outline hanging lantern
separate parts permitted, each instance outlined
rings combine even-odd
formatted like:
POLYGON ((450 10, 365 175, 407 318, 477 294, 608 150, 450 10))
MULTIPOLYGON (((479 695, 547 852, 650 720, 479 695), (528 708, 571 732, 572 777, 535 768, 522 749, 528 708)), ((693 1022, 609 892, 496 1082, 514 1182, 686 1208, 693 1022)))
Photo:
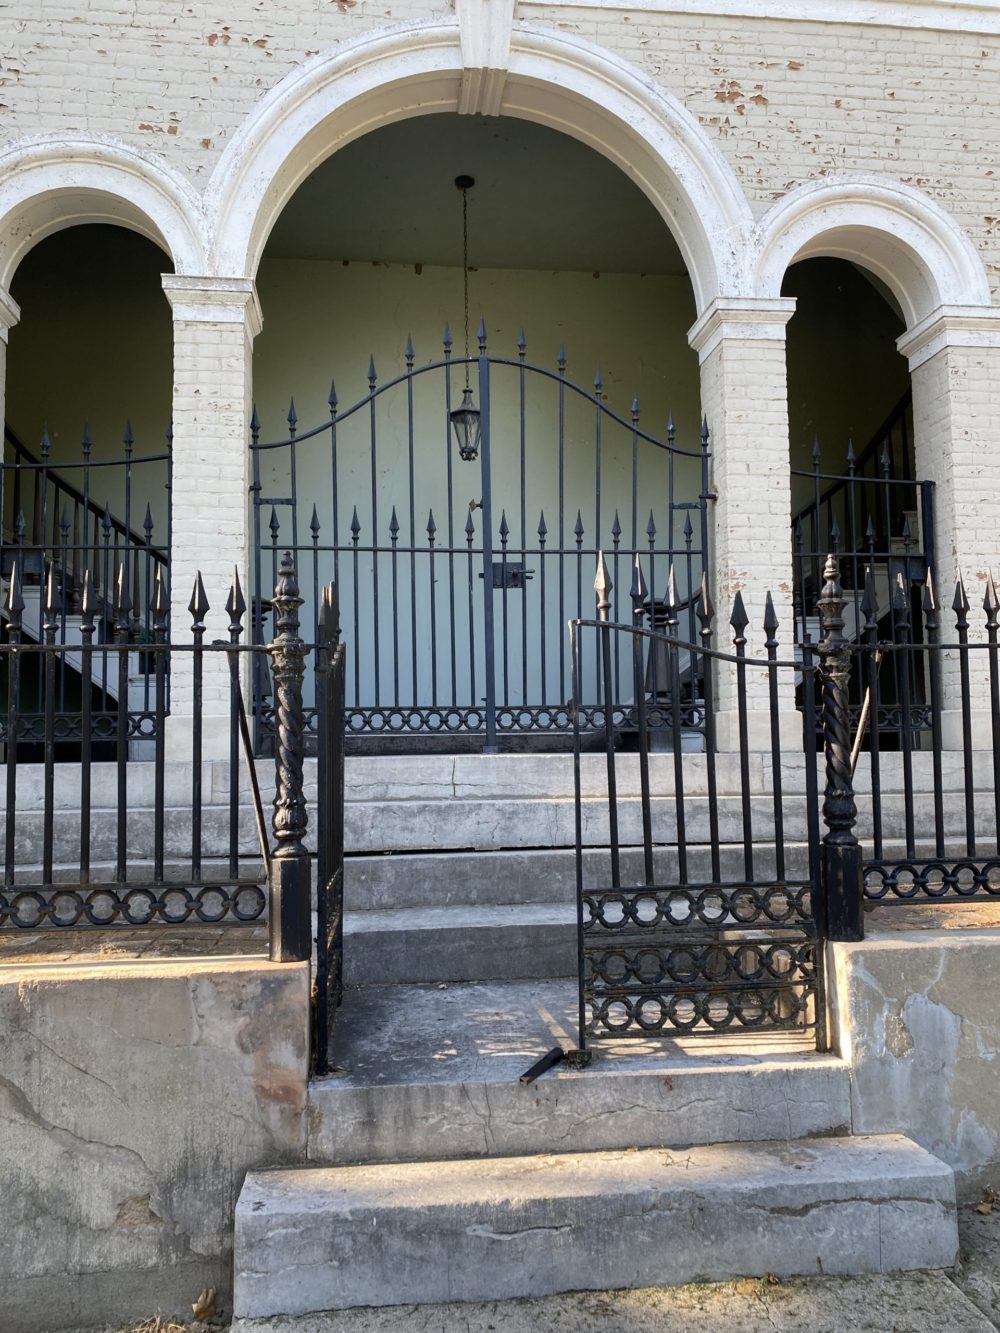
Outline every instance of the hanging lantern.
POLYGON ((449 414, 456 438, 460 457, 464 461, 473 461, 478 457, 481 435, 480 411, 474 404, 471 386, 466 386, 463 393, 461 406, 449 414))
POLYGON ((454 430, 460 457, 464 461, 474 461, 478 456, 481 437, 481 424, 480 411, 474 402, 469 373, 469 285, 467 192, 475 184, 474 177, 461 175, 455 178, 455 185, 462 193, 463 227, 463 275, 465 354, 465 385, 460 406, 449 413, 450 420, 454 430))

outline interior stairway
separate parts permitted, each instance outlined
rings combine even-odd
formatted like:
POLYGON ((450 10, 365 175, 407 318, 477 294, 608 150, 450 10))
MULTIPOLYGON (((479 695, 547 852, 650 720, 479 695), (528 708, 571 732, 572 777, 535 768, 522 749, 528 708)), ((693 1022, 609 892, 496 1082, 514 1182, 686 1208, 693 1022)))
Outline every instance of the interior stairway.
MULTIPOLYGON (((236 1212, 234 1313, 245 1319, 352 1307, 530 1296, 574 1289, 639 1286, 748 1275, 838 1273, 950 1266, 958 1253, 951 1168, 901 1136, 852 1137, 849 1066, 796 1033, 600 1043, 587 1070, 558 1065, 527 1085, 520 1079, 540 1055, 577 1044, 572 771, 570 756, 349 758, 345 938, 346 994, 335 1024, 332 1074, 309 1083, 308 1165, 248 1175, 236 1212)), ((584 756, 585 878, 595 884, 607 873, 602 756, 584 756)), ((740 877, 738 771, 720 756, 724 874, 740 877)), ((767 765, 751 766, 761 865, 768 858, 767 765)), ((786 772, 791 874, 806 871, 806 843, 794 841, 799 782, 786 772)), ((688 807, 694 876, 708 866, 696 796, 688 807)), ((638 827, 637 775, 622 779, 624 840, 638 827)), ((653 755, 653 789, 672 792, 672 758, 653 755)), ((704 758, 686 755, 686 778, 704 792, 704 758)), ((658 877, 674 874, 674 851, 659 849, 658 877)), ((627 852, 622 878, 638 877, 639 865, 627 852)))

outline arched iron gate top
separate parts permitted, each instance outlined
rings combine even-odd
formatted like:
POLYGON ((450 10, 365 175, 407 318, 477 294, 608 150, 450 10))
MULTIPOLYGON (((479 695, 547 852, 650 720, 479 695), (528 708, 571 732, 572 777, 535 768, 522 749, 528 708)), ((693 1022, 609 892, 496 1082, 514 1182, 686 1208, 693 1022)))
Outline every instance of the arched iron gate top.
MULTIPOLYGON (((643 428, 637 396, 626 417, 604 402, 601 372, 587 388, 568 378, 565 351, 560 349, 554 369, 529 362, 523 332, 515 356, 492 355, 481 323, 476 354, 454 356, 447 328, 441 357, 419 367, 408 339, 404 370, 381 383, 371 359, 366 393, 344 411, 331 384, 328 420, 301 432, 293 401, 284 439, 264 440, 256 410, 251 425, 256 588, 268 588, 281 551, 290 549, 302 574, 306 621, 317 614, 320 587, 332 578, 339 586, 346 640, 352 645, 347 668, 345 719, 348 735, 376 746, 405 738, 412 748, 424 748, 438 737, 492 751, 501 735, 536 744, 541 735, 570 737, 570 675, 565 628, 568 618, 584 614, 592 558, 603 547, 616 567, 640 551, 650 567, 650 624, 660 615, 656 589, 675 565, 693 632, 695 591, 705 566, 710 438, 704 424, 694 449, 679 445, 671 418, 662 438, 643 428), (466 386, 476 400, 480 438, 477 462, 459 461, 450 423, 466 386), (405 397, 405 417, 390 412, 405 397), (464 501, 468 482, 480 493, 464 501)), ((258 741, 264 743, 270 727, 269 683, 263 678, 257 688, 258 741)), ((264 636, 268 605, 258 598, 254 633, 264 636)), ((616 662, 616 682, 632 679, 616 662)))

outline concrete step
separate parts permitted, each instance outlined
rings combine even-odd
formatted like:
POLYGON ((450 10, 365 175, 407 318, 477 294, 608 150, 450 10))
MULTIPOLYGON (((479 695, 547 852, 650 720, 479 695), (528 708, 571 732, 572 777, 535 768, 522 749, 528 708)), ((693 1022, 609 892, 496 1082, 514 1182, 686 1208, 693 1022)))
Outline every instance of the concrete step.
POLYGON ((958 1244, 953 1173, 945 1164, 901 1135, 788 1143, 723 1144, 672 1151, 662 1149, 250 1172, 236 1206, 233 1315, 248 1318, 377 1305, 504 1299, 578 1290, 650 1286, 758 1275, 835 1274, 949 1267, 956 1263, 958 1244))
POLYGON ((365 986, 392 984, 575 976, 576 967, 576 915, 572 903, 480 906, 432 907, 345 913, 345 982, 365 986))
POLYGON ((848 1133, 851 1116, 848 1065, 835 1055, 818 1055, 810 1038, 799 1034, 746 1032, 712 1038, 680 1038, 595 1044, 591 1066, 579 1072, 560 1064, 526 1087, 519 1077, 542 1055, 558 1044, 567 1049, 576 1044, 577 998, 575 980, 348 989, 334 1024, 333 1075, 312 1081, 309 1090, 309 1158, 322 1163, 386 1162, 641 1147, 678 1147, 722 1141, 792 1139, 848 1133))
MULTIPOLYGON (((458 803, 407 801, 346 804, 345 841, 349 853, 524 850, 573 847, 575 831, 574 800, 545 799, 480 799, 458 803)), ((203 851, 206 856, 224 856, 228 848, 228 806, 211 804, 203 809, 203 851)), ((44 821, 41 810, 19 809, 16 828, 19 863, 39 858, 44 821)), ((61 804, 55 827, 55 861, 71 862, 79 847, 80 817, 78 808, 61 804)), ((190 850, 190 804, 165 807, 166 855, 175 858, 190 850)), ((96 806, 91 812, 92 854, 95 861, 114 857, 116 809, 96 806)), ((590 847, 607 847, 609 835, 608 807, 605 800, 589 799, 582 804, 583 845, 590 847)), ((739 843, 744 835, 740 796, 720 796, 714 804, 722 843, 739 843)), ((691 796, 685 800, 686 834, 689 843, 706 843, 710 835, 710 803, 706 796, 691 796)), ((676 842, 676 808, 672 798, 652 800, 653 842, 668 844, 676 842)), ((790 791, 783 800, 784 836, 795 843, 806 840, 807 824, 804 798, 790 791)), ((642 836, 641 805, 635 797, 618 801, 619 835, 623 845, 640 845, 642 836)), ((771 796, 751 797, 751 834, 754 843, 774 840, 774 814, 771 796)), ((152 846, 152 808, 129 808, 129 845, 139 855, 152 846)), ((992 794, 981 791, 975 798, 975 821, 987 853, 996 845, 995 811, 992 794)), ((882 825, 885 838, 902 838, 904 831, 903 797, 886 793, 882 800, 882 825)), ((965 803, 958 793, 947 793, 943 801, 947 836, 959 837, 965 829, 965 803)), ((240 848, 249 853, 256 841, 252 809, 246 804, 240 808, 240 848)), ((914 802, 916 828, 925 833, 932 827, 933 809, 931 796, 919 793, 914 802)), ((857 836, 867 838, 871 831, 871 806, 863 797, 858 800, 857 836)), ((98 792, 106 801, 111 793, 106 787, 98 792)), ((3 830, 0 826, 0 854, 3 848, 3 830)))

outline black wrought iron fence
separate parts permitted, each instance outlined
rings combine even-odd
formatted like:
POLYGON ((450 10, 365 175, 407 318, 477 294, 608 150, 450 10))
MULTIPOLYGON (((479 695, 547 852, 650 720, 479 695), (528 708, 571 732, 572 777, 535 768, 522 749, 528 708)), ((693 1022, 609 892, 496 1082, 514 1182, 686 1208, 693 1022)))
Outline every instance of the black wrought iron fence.
MULTIPOLYGON (((573 664, 588 656, 596 639, 602 660, 601 706, 609 719, 615 708, 611 668, 618 642, 626 642, 632 662, 638 733, 638 755, 622 755, 612 726, 604 727, 607 801, 598 812, 582 795, 583 734, 579 724, 589 699, 576 675, 574 688, 580 1052, 594 1039, 708 1035, 741 1028, 788 1029, 814 1033, 818 1046, 824 1044, 822 921, 817 895, 819 846, 816 762, 802 759, 801 740, 782 737, 782 719, 792 711, 795 676, 814 677, 817 668, 807 643, 803 662, 778 657, 778 624, 769 597, 765 621, 767 661, 746 658, 747 615, 738 593, 731 618, 733 653, 713 648, 714 612, 706 583, 700 597, 701 635, 697 644, 672 633, 654 633, 643 627, 644 579, 638 559, 632 587, 633 623, 610 622, 610 577, 602 557, 596 581, 598 619, 571 622, 573 664), (732 673, 737 715, 736 798, 718 780, 715 680, 720 670, 732 673), (749 737, 747 672, 766 673, 770 795, 762 796, 749 737), (686 659, 702 685, 705 731, 704 763, 690 769, 684 760, 685 703, 681 664, 686 659), (585 888, 583 878, 584 819, 607 818, 608 877, 598 888, 585 888), (641 848, 643 872, 638 884, 622 874, 622 846, 641 848), (673 875, 657 873, 656 853, 666 845, 676 849, 673 875), (658 661, 663 676, 657 693, 647 688, 648 663, 658 661), (723 866, 724 843, 736 850, 742 873, 723 866), (667 766, 659 762, 658 781, 650 774, 656 748, 666 748, 667 766), (789 864, 789 838, 805 853, 789 864), (657 728, 666 734, 666 747, 653 745, 657 728), (793 779, 786 765, 793 754, 799 760, 793 779), (624 778, 630 794, 619 795, 624 778)), ((813 691, 805 690, 805 736, 815 735, 813 691)))
POLYGON ((48 577, 43 642, 21 642, 18 626, 22 600, 16 569, 8 587, 9 638, 0 645, 0 659, 12 684, 0 725, 4 762, 3 881, 0 890, 0 931, 252 922, 268 917, 271 958, 278 961, 308 960, 312 947, 310 904, 312 860, 305 844, 308 822, 304 780, 302 684, 305 659, 318 647, 300 638, 298 614, 302 603, 290 555, 284 556, 273 596, 276 633, 267 646, 243 643, 246 604, 237 575, 227 598, 228 638, 206 641, 210 609, 200 574, 196 578, 190 604, 190 640, 182 644, 168 635, 168 596, 162 573, 157 577, 151 601, 152 642, 148 647, 156 724, 148 763, 134 759, 126 690, 119 690, 111 761, 98 760, 88 725, 85 691, 80 763, 56 763, 60 665, 67 652, 78 652, 84 681, 91 676, 96 653, 110 653, 123 681, 132 650, 122 609, 116 643, 98 646, 88 640, 71 649, 55 640, 57 600, 55 573, 48 577), (245 702, 245 682, 265 657, 270 662, 275 688, 277 742, 271 836, 266 826, 245 702), (42 763, 24 764, 18 758, 17 680, 26 662, 34 662, 42 684, 42 763), (170 753, 164 724, 167 674, 172 663, 191 700, 172 720, 170 753), (228 759, 208 758, 204 737, 207 719, 228 726, 228 759))
MULTIPOLYGON (((135 649, 125 681, 130 728, 133 738, 151 740, 157 720, 152 681, 153 655, 144 650, 155 639, 153 588, 168 574, 170 539, 170 431, 165 452, 137 454, 131 427, 127 427, 120 452, 109 458, 98 455, 85 427, 78 456, 54 455, 47 432, 35 455, 7 427, 0 476, 0 616, 6 619, 12 581, 18 584, 17 634, 20 641, 42 642, 44 632, 66 649, 57 663, 55 736, 62 758, 78 757, 86 692, 92 694, 86 706, 90 742, 114 741, 117 728, 119 674, 117 646, 124 632, 135 649), (158 533, 150 502, 163 512, 158 533), (85 687, 82 674, 83 656, 91 662, 85 687)), ((27 654, 18 684, 16 739, 23 759, 39 753, 43 742, 43 679, 27 654)))
MULTIPOLYGON (((865 898, 873 905, 907 905, 1000 897, 1000 601, 992 574, 984 582, 981 620, 970 618, 970 603, 961 577, 956 581, 949 609, 940 604, 932 575, 928 573, 917 617, 911 615, 911 598, 900 576, 892 603, 893 635, 882 639, 877 615, 868 610, 863 641, 852 649, 857 676, 864 684, 864 695, 852 738, 852 762, 861 805, 871 810, 861 831, 865 852, 865 898), (888 702, 885 697, 887 679, 894 694, 888 702), (892 744, 883 744, 887 730, 892 744)), ((875 597, 869 583, 865 596, 869 606, 875 597)))

